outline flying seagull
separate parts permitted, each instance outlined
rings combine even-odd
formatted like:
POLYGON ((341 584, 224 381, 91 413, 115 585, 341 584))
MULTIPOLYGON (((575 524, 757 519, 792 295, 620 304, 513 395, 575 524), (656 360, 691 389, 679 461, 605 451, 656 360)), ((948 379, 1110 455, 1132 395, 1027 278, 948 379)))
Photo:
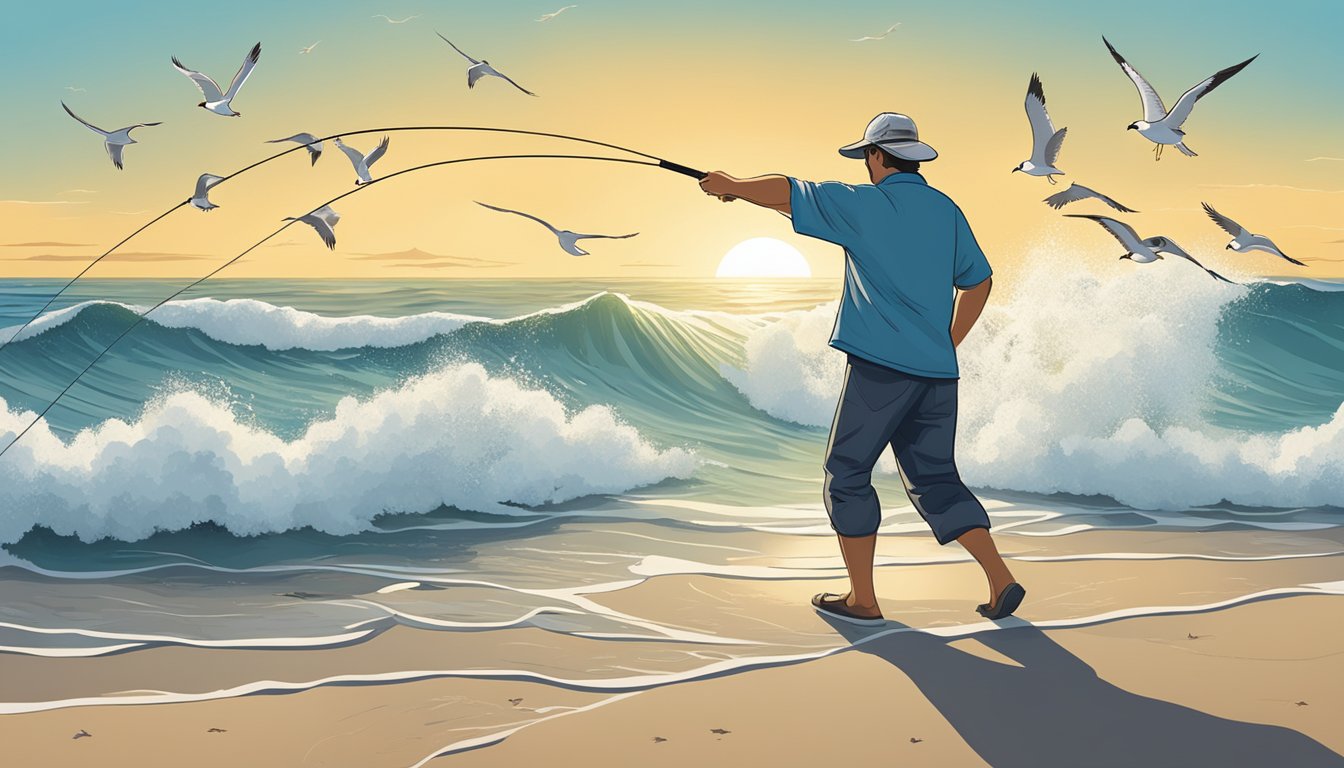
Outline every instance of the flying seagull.
POLYGON ((535 21, 539 22, 545 22, 553 19, 566 11, 577 7, 577 5, 567 5, 553 12, 544 14, 535 21))
POLYGON ((850 42, 860 42, 872 40, 882 40, 899 27, 901 23, 899 22, 892 25, 884 32, 879 35, 870 35, 855 39, 851 39, 850 42))
POLYGON ((494 206, 477 201, 480 206, 496 211, 518 215, 541 224, 557 237, 561 248, 566 252, 574 256, 587 256, 588 252, 578 247, 577 242, 582 239, 598 238, 607 239, 625 239, 638 235, 634 233, 617 236, 597 234, 582 234, 567 230, 560 230, 538 217, 518 211, 494 206))
POLYGON ((1184 258, 1207 272, 1210 276, 1225 282, 1233 282, 1205 267, 1168 238, 1161 236, 1140 239, 1133 228, 1124 223, 1109 217, 1083 214, 1065 214, 1069 217, 1084 218, 1097 222, 1127 249, 1120 259, 1129 259, 1137 263, 1150 263, 1163 258, 1162 253, 1166 253, 1184 258))
POLYGON ((91 130, 101 135, 104 139, 105 148, 114 165, 119 170, 123 169, 123 150, 125 146, 139 142, 130 137, 130 131, 139 127, 148 127, 160 125, 161 122, 142 123, 133 125, 113 131, 105 131, 80 118, 62 101, 61 103, 66 112, 73 118, 91 130))
POLYGON ((226 91, 222 91, 215 81, 203 73, 186 68, 176 57, 171 58, 175 68, 194 82, 201 91, 205 99, 197 105, 217 115, 235 117, 241 114, 233 110, 230 102, 236 95, 256 65, 261 51, 261 45, 258 41, 247 55, 226 91))
POLYGON ((417 15, 410 16, 397 20, 395 20, 388 16, 382 14, 378 14, 371 17, 374 18, 384 18, 388 24, 403 24, 420 16, 417 15))
POLYGON ((1155 159, 1160 160, 1163 146, 1170 144, 1188 156, 1196 156, 1195 152, 1184 144, 1185 132, 1180 128, 1188 118, 1196 102, 1251 63, 1259 54, 1236 65, 1221 70, 1185 91, 1172 109, 1168 111, 1158 93, 1133 66, 1129 64, 1103 36, 1103 40, 1115 60, 1137 88, 1143 105, 1144 118, 1130 124, 1127 129, 1136 130, 1144 137, 1155 143, 1155 159))
POLYGON ((83 729, 82 729, 71 738, 76 739, 90 737, 93 735, 83 729))
POLYGON ((1068 128, 1062 128, 1056 131, 1046 109, 1045 98, 1040 80, 1037 74, 1033 73, 1030 79, 1025 103, 1025 107, 1032 133, 1033 143, 1031 157, 1013 169, 1035 176, 1046 176, 1050 184, 1055 184, 1054 175, 1063 175, 1061 171, 1054 166, 1068 128))
POLYGON ((323 151, 323 145, 315 136, 309 133, 303 132, 285 138, 274 140, 269 140, 265 143, 279 143, 289 141, 293 141, 298 143, 304 145, 310 155, 311 163, 314 166, 323 151))
POLYGON ((310 54, 321 41, 320 40, 316 42, 299 50, 299 54, 310 54))
POLYGON ((1252 233, 1233 220, 1217 212, 1213 207, 1206 203, 1201 203, 1208 216, 1221 228, 1234 237, 1225 247, 1239 253, 1247 251, 1258 250, 1270 253, 1298 266, 1307 266, 1305 263, 1287 256, 1268 238, 1262 235, 1252 233))
POLYGON ((505 75, 492 67, 487 60, 477 60, 466 54, 454 44, 441 34, 436 32, 436 34, 473 65, 467 70, 468 84, 469 88, 473 88, 477 81, 485 76, 492 75, 504 79, 522 92, 532 96, 538 95, 527 90, 505 75))
POLYGON ((65 89, 74 93, 82 92, 86 92, 86 88, 71 86, 65 86, 65 89))
POLYGON ((389 138, 385 136, 379 144, 370 152, 366 155, 362 154, 357 150, 343 143, 339 137, 335 139, 334 143, 349 158, 353 165, 358 177, 355 183, 359 185, 373 182, 370 172, 370 167, 384 155, 389 145, 389 138))
POLYGON ((1075 182, 1067 189, 1045 198, 1043 202, 1055 209, 1059 209, 1068 204, 1085 199, 1092 198, 1099 200, 1117 211, 1129 213, 1136 213, 1137 211, 1121 204, 1115 200, 1090 188, 1075 182))
POLYGON ((313 227, 328 248, 334 250, 336 240, 334 232, 334 228, 340 219, 339 215, 329 206, 322 207, 300 217, 285 217, 284 221, 297 221, 305 223, 313 227))
POLYGON ((206 173, 201 175, 197 181, 193 197, 189 201, 191 205, 202 211, 209 211, 219 207, 208 200, 208 193, 211 188, 225 179, 213 174, 206 173))

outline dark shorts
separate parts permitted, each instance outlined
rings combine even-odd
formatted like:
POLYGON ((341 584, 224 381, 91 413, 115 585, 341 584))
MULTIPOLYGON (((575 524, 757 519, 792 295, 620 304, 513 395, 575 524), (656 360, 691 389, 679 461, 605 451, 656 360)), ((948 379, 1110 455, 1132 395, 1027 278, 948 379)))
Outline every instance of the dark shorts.
POLYGON ((875 534, 881 521, 880 502, 871 482, 872 467, 889 444, 893 449, 908 496, 941 545, 947 544, 970 529, 991 527, 985 509, 959 478, 954 458, 958 380, 920 377, 883 367, 850 354, 844 384, 832 426, 825 463, 824 499, 832 526, 840 535, 857 537, 875 534))

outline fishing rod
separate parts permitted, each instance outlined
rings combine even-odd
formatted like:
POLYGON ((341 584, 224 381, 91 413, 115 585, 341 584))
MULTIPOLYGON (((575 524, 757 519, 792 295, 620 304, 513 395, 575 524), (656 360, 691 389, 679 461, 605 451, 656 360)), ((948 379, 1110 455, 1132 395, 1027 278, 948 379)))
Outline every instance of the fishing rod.
MULTIPOLYGON (((204 276, 185 286, 138 315, 135 321, 116 337, 21 431, 0 451, 0 458, 12 447, 56 405, 112 348, 145 320, 148 315, 173 299, 216 275, 294 224, 298 219, 292 219, 239 254, 204 276)), ((430 168, 466 163, 483 161, 517 159, 567 159, 609 162, 660 168, 688 175, 685 171, 694 171, 683 166, 670 167, 665 161, 651 162, 626 158, 618 158, 587 155, 547 154, 512 154, 459 158, 425 164, 402 170, 381 177, 343 193, 311 209, 315 211, 395 177, 430 168)))
MULTIPOLYGON (((607 148, 629 153, 655 161, 659 167, 697 179, 703 179, 706 174, 701 171, 666 160, 644 152, 601 141, 559 133, 483 126, 400 126, 387 128, 365 129, 335 134, 319 138, 308 144, 300 144, 253 163, 225 176, 215 186, 222 184, 257 167, 309 146, 338 138, 376 133, 419 131, 437 131, 497 133, 553 138, 607 148)), ((122 246, 157 222, 190 203, 189 197, 137 229, 88 264, 56 293, 7 340, 0 344, 0 352, 51 307, 52 303, 95 266, 122 246)))

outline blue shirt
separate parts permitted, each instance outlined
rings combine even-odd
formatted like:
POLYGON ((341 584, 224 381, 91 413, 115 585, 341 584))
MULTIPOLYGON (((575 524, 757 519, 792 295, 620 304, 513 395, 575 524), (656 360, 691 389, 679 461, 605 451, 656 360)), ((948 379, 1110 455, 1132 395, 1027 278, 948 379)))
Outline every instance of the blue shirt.
POLYGON ((853 186, 837 182, 811 182, 790 178, 792 219, 795 232, 841 245, 846 256, 844 288, 830 346, 877 364, 922 377, 958 378, 958 367, 950 330, 956 288, 971 288, 990 277, 992 271, 961 210, 950 198, 933 188, 918 173, 893 173, 875 184, 853 186))

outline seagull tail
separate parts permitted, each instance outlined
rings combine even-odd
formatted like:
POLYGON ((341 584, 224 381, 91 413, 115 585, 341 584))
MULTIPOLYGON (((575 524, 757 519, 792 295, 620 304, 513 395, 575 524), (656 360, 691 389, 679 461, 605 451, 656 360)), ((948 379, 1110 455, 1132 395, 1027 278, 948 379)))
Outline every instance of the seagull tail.
POLYGON ((1184 154, 1191 157, 1197 156, 1197 153, 1192 150, 1185 145, 1183 141, 1176 144, 1176 148, 1184 154))

